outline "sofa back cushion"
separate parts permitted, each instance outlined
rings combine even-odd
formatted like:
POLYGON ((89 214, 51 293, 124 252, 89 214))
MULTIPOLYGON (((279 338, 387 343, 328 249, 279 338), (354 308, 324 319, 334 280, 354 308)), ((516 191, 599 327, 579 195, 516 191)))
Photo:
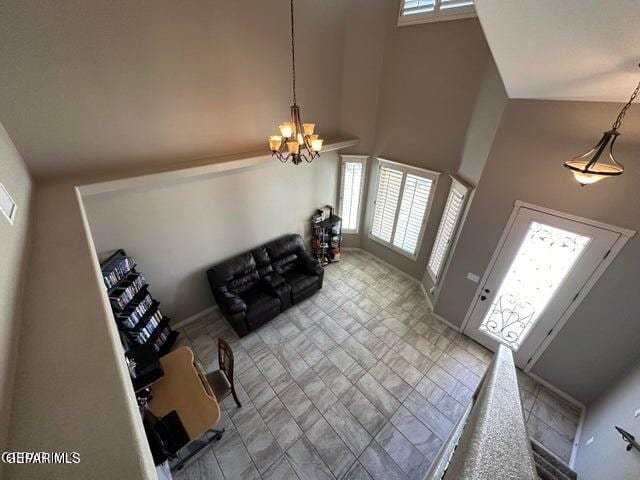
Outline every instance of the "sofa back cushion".
POLYGON ((214 267, 207 272, 210 284, 214 292, 221 292, 228 291, 235 294, 241 293, 253 287, 259 281, 260 277, 255 259, 251 252, 246 253, 232 258, 214 267))
POLYGON ((277 273, 283 273, 291 269, 295 264, 299 254, 305 250, 303 241, 301 236, 297 234, 291 234, 282 237, 269 243, 264 246, 269 257, 273 268, 277 273))
POLYGON ((269 256, 265 247, 261 245, 261 247, 256 248, 249 253, 253 256, 257 269, 260 278, 263 278, 272 274, 273 270, 269 256))

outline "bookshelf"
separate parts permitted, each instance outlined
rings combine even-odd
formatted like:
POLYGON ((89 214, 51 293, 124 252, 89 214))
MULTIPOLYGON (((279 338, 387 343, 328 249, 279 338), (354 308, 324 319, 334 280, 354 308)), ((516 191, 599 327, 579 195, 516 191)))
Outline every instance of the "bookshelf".
POLYGON ((318 260, 323 266, 340 260, 342 236, 342 221, 340 217, 332 214, 329 218, 319 222, 312 221, 312 235, 311 244, 312 256, 318 260))
POLYGON ((170 319, 162 314, 159 307, 160 302, 153 298, 143 273, 136 270, 137 263, 133 257, 127 255, 124 250, 119 249, 101 264, 102 275, 116 323, 121 334, 121 338, 126 350, 130 350, 142 345, 146 346, 151 345, 156 352, 161 356, 169 352, 178 336, 178 332, 171 329, 169 325, 170 319))

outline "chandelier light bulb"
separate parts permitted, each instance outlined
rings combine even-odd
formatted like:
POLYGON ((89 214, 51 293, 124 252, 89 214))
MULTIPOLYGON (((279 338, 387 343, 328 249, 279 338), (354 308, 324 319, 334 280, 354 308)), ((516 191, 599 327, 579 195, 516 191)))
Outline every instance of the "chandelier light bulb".
POLYGON ((293 125, 289 122, 285 122, 280 125, 279 128, 283 137, 286 138, 290 138, 293 134, 293 125))
POLYGON ((270 150, 274 151, 275 150, 279 150, 281 146, 283 137, 279 135, 274 135, 269 137, 269 146, 270 150))

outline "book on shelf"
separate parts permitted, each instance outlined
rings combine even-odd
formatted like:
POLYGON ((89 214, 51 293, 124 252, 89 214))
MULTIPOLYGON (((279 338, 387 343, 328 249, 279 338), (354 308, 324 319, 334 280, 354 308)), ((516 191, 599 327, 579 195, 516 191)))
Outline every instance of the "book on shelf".
POLYGON ((111 303, 116 306, 119 310, 123 310, 127 305, 146 284, 145 276, 141 273, 136 273, 132 279, 128 280, 120 287, 113 290, 110 296, 111 303))
POLYGON ((102 269, 103 278, 106 288, 110 289, 118 283, 122 279, 125 277, 135 268, 136 264, 135 260, 131 257, 123 256, 114 259, 102 269))
POLYGON ((136 331, 130 332, 131 337, 137 342, 141 344, 145 343, 148 339, 152 337, 155 331, 162 321, 163 316, 158 308, 151 317, 147 321, 143 327, 136 331))
POLYGON ((168 327, 165 327, 160 333, 157 338, 154 342, 154 350, 159 351, 164 347, 165 343, 170 336, 171 334, 171 329, 170 331, 168 327))
POLYGON ((159 308, 159 304, 148 291, 148 285, 143 274, 135 271, 136 261, 120 248, 101 264, 101 272, 113 312, 115 321, 118 325, 121 339, 126 349, 137 348, 136 345, 149 345, 162 356, 169 351, 179 334, 169 326, 170 319, 162 314, 159 308))
POLYGON ((147 312, 153 303, 153 299, 149 293, 147 293, 140 302, 126 309, 120 314, 116 314, 117 317, 126 328, 134 328, 147 312))

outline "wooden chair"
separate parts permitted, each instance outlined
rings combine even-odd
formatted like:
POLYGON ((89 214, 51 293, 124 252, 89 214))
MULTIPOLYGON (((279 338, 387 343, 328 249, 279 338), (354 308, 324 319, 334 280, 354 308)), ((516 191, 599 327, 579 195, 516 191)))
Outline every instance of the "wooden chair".
POLYGON ((220 402, 231 393, 238 407, 242 406, 235 391, 234 382, 234 358, 232 349, 224 339, 218 337, 218 354, 219 370, 214 371, 206 375, 207 380, 212 389, 216 399, 220 402))

